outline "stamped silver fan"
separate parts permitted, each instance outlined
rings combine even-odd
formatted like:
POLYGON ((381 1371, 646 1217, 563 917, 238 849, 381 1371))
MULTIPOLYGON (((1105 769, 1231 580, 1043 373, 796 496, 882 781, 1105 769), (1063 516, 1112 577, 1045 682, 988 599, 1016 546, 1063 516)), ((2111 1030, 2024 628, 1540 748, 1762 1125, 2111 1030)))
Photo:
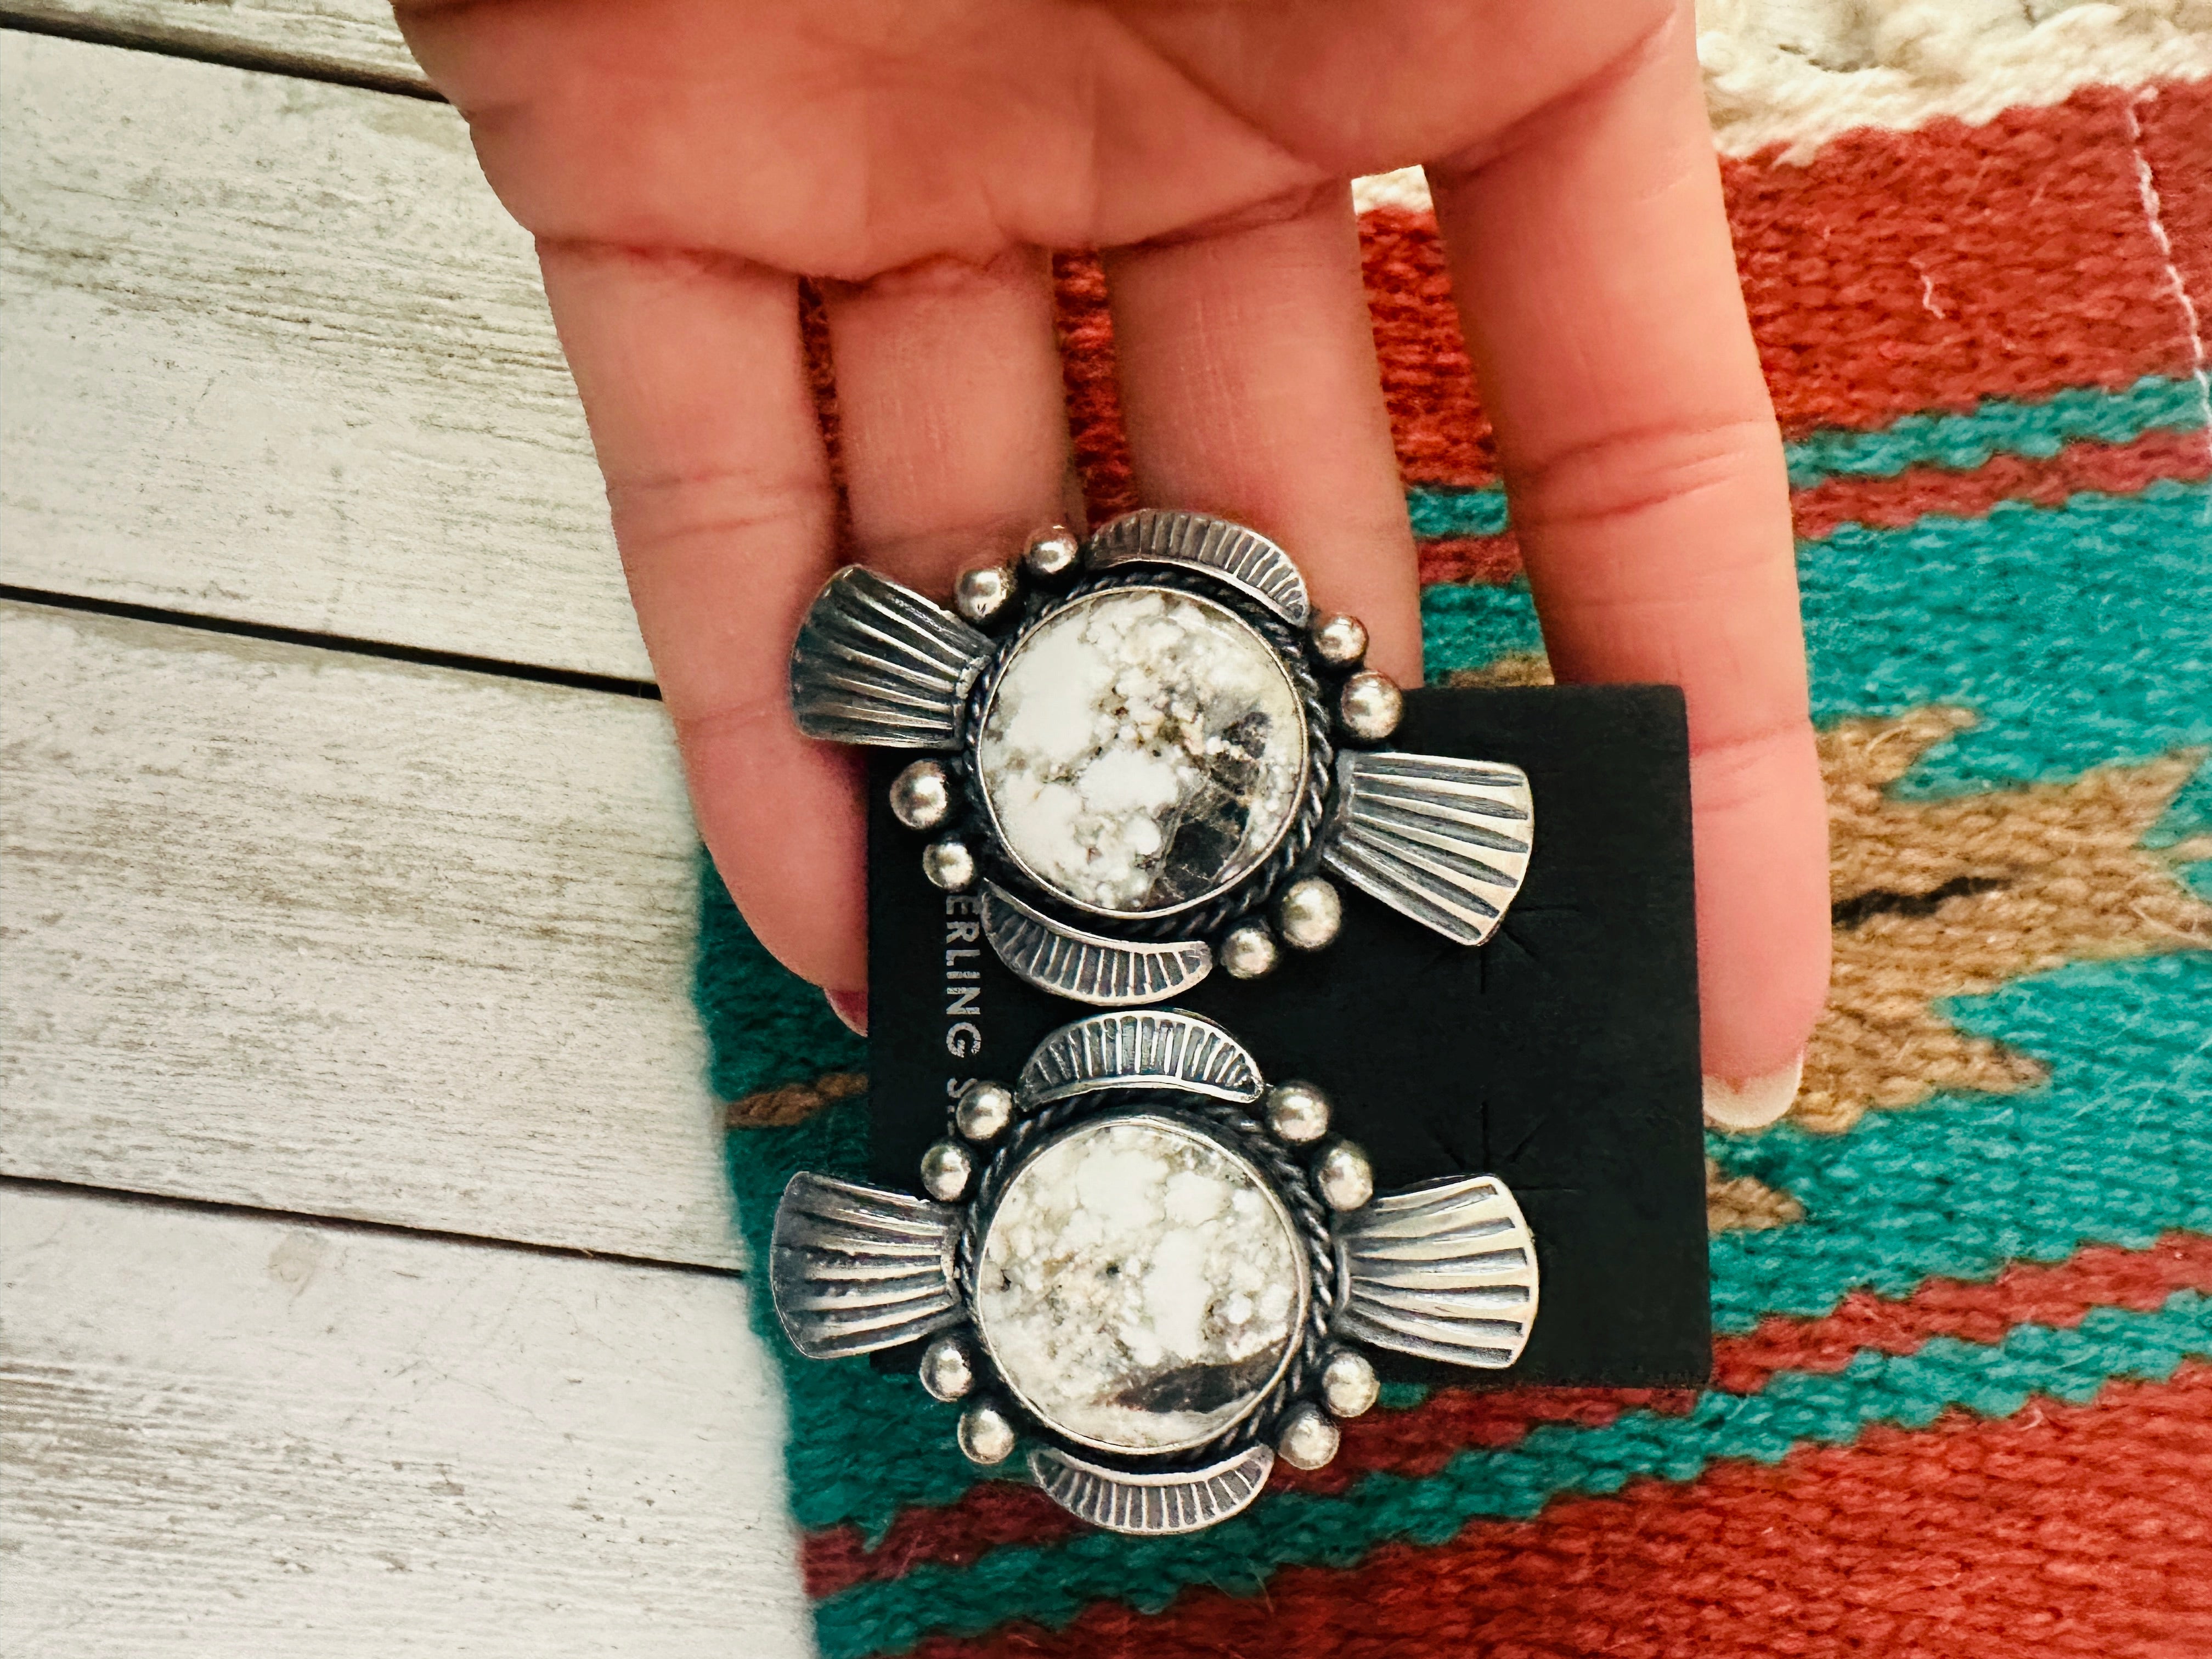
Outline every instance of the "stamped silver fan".
POLYGON ((998 1466, 1027 1437, 1030 1477, 1063 1508, 1102 1528, 1142 1534, 1191 1532, 1235 1515, 1255 1498, 1278 1456, 1300 1469, 1325 1466, 1339 1449, 1336 1421, 1369 1410, 1379 1385, 1363 1345, 1493 1370, 1518 1358, 1537 1314, 1534 1243, 1510 1191, 1494 1176, 1460 1176, 1378 1197, 1361 1149, 1329 1133, 1330 1103, 1307 1083, 1268 1085, 1251 1055, 1217 1024, 1170 1008, 1093 1014, 1046 1037, 1015 1082, 969 1085, 921 1164, 927 1200, 804 1172, 789 1182, 775 1220, 769 1279, 782 1328, 804 1356, 836 1359, 931 1336, 920 1362, 922 1384, 938 1400, 963 1402, 957 1440, 974 1462, 998 1466))
POLYGON ((1403 698, 1389 678, 1363 665, 1367 632, 1355 617, 1313 615, 1301 574, 1281 548, 1250 529, 1196 514, 1145 510, 1115 520, 1083 544, 1062 530, 1038 538, 1018 563, 971 570, 959 579, 953 612, 859 566, 839 570, 809 610, 791 658, 792 702, 802 731, 828 740, 939 751, 907 767, 892 785, 891 806, 902 823, 931 837, 921 855, 929 879, 951 890, 976 890, 984 936, 1012 972, 1049 992, 1102 1006, 1140 1006, 1180 994, 1219 965, 1239 978, 1270 972, 1284 948, 1319 950, 1340 932, 1341 882, 1467 946, 1486 941, 1521 887, 1534 843, 1531 789, 1519 768, 1380 749, 1399 724, 1403 698))

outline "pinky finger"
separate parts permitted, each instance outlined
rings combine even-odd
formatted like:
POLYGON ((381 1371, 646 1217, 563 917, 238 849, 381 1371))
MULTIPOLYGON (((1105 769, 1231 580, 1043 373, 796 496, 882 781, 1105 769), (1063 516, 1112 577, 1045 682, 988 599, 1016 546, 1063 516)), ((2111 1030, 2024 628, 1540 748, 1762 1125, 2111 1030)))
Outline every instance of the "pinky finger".
POLYGON ((638 618, 683 754, 702 832, 733 898, 765 947, 793 971, 852 1002, 865 983, 864 837, 857 769, 842 753, 800 736, 788 708, 785 663, 804 611, 833 563, 835 497, 801 349, 795 279, 715 254, 550 242, 539 248, 549 299, 586 408, 638 618))

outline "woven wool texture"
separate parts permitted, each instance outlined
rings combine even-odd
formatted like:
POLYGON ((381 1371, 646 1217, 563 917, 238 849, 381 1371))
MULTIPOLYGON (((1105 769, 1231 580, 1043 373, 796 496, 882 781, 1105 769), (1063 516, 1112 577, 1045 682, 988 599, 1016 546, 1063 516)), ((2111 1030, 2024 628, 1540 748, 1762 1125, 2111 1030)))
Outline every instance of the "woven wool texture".
MULTIPOLYGON (((1831 799, 1837 972, 1797 1105, 1769 1132, 1708 1138, 1717 1368, 1705 1391, 1391 1389, 1322 1472, 1281 1471, 1248 1513, 1195 1537, 1139 1541, 1088 1531, 1027 1486, 980 1476, 952 1447, 953 1411, 863 1362, 799 1362, 755 1302, 789 1392, 789 1486, 823 1653, 863 1656, 1429 1656, 2073 1655, 2189 1659, 2212 1653, 2212 8, 2194 0, 2086 5, 1716 0, 1700 42, 1745 292, 1790 450, 1815 705, 1831 799)), ((1439 682, 1541 684, 1549 675, 1420 180, 1405 173, 1358 191, 1373 319, 1423 569, 1429 672, 1439 682)), ((797 1168, 860 1170, 866 1140, 864 1048, 759 951, 706 870, 698 979, 744 1228, 757 1261, 781 1186, 797 1168)), ((1058 265, 1069 396, 1092 512, 1130 504, 1097 262, 1069 256, 1058 265)))

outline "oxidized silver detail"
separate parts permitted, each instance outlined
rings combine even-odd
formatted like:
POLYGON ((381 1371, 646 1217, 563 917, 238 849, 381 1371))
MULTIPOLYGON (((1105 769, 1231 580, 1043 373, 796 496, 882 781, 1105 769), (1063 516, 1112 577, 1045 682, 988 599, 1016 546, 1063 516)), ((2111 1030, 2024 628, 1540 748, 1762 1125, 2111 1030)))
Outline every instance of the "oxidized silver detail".
POLYGON ((1340 1445, 1340 1432, 1325 1413, 1310 1403, 1297 1407, 1285 1421, 1277 1438, 1277 1450, 1284 1462, 1300 1470, 1313 1470, 1324 1467, 1334 1458, 1340 1445))
POLYGON ((803 1171, 788 1182, 776 1212, 770 1246, 769 1286, 777 1314, 795 1349, 811 1359, 865 1353, 914 1340, 963 1320, 954 1272, 955 1249, 961 1224, 960 1212, 903 1194, 803 1171))
POLYGON ((1324 1364, 1322 1379, 1322 1401, 1332 1415, 1348 1419, 1363 1415, 1375 1405, 1379 1396, 1379 1382, 1371 1364, 1361 1354, 1351 1348, 1339 1348, 1332 1352, 1324 1364))
POLYGON ((1000 958, 1021 979, 1048 992, 1097 1006, 1121 1006, 1156 1002, 1180 993, 1204 979, 1213 966, 1212 951, 1201 939, 1131 944, 1079 930, 1048 917, 986 878, 982 884, 981 911, 984 932, 1000 958))
POLYGON ((834 574, 807 611, 793 647, 789 671, 792 706, 800 731, 812 738, 891 747, 950 749, 958 746, 963 706, 992 648, 991 640, 921 596, 862 567, 848 565, 834 574))
POLYGON ((957 1432, 957 1442, 963 1455, 971 1462, 988 1468, 1002 1462, 1014 1449, 1018 1436, 1011 1421, 999 1409, 986 1403, 969 1407, 962 1415, 957 1432))
POLYGON ((974 1173, 974 1160, 966 1148, 957 1141, 945 1140, 933 1144, 925 1152, 921 1162, 922 1185, 933 1197, 948 1203, 963 1198, 974 1173))
POLYGON ((987 626, 1006 613, 1019 597, 1019 582, 1013 566, 1001 564, 975 568, 963 572, 955 582, 954 610, 964 621, 979 627, 987 626))
POLYGON ((1223 969, 1236 979, 1247 980, 1265 976, 1279 964, 1279 952, 1271 932, 1262 924, 1249 921, 1232 929, 1222 942, 1221 957, 1223 969))
POLYGON ((1372 743, 1384 740, 1395 732, 1403 715, 1402 691, 1387 677, 1374 670, 1363 670, 1346 679, 1339 696, 1339 721, 1348 734, 1359 741, 1372 743))
POLYGON ((1422 1357, 1481 1368, 1505 1368, 1520 1357, 1537 1312, 1538 1269, 1533 1239, 1512 1193, 1493 1176, 1450 1178, 1382 1197, 1340 1224, 1348 1293, 1334 1326, 1338 1335, 1422 1357))
POLYGON ((925 1390, 939 1401, 951 1402, 964 1397, 974 1387, 975 1376, 974 1362, 966 1340, 954 1334, 938 1336, 925 1351, 917 1372, 925 1390))
POLYGON ((1357 666, 1363 659, 1369 647, 1369 635, 1363 623, 1357 617, 1341 613, 1316 617, 1309 629, 1315 652, 1323 662, 1334 668, 1346 669, 1357 666))
POLYGON ((964 842, 957 839, 949 839, 931 844, 923 851, 922 866, 925 876, 933 884, 946 891, 963 892, 973 884, 978 873, 975 857, 964 842))
POLYGON ((1277 925, 1284 942, 1297 951, 1310 951, 1323 949, 1334 941, 1340 930, 1342 914, 1341 896, 1329 882, 1319 877, 1307 877, 1292 883, 1285 891, 1277 904, 1277 925))
POLYGON ((1022 558, 1023 568, 1031 574, 1048 580, 1060 577, 1075 568, 1082 556, 1082 545, 1073 533, 1064 526, 1054 526, 1032 538, 1022 558))
POLYGON ((915 761, 902 770, 891 784, 888 799, 894 815, 904 827, 919 831, 934 830, 944 823, 951 810, 952 793, 949 774, 943 763, 932 758, 915 761))
POLYGON ((1323 833, 1322 866, 1361 890, 1460 944, 1479 945, 1492 934, 1525 878, 1533 843, 1533 804, 1528 777, 1518 767, 1396 752, 1346 751, 1337 759, 1338 788, 1323 833))
POLYGON ((1012 1120, 1017 1103, 1012 1091, 1002 1084, 987 1080, 972 1083, 963 1091, 955 1108, 955 1126, 961 1135, 973 1142, 986 1143, 999 1136, 1012 1120))
POLYGON ((1340 1139, 1328 1146, 1314 1166, 1314 1184, 1322 1199, 1334 1211, 1346 1212, 1358 1209, 1372 1198, 1374 1183, 1371 1165, 1363 1150, 1352 1142, 1340 1139))
POLYGON ((1282 548, 1258 532, 1230 521, 1195 513, 1143 509, 1118 517, 1094 533, 1085 551, 1088 568, 1104 569, 1131 563, 1182 566, 1204 571, 1262 604, 1294 626, 1304 627, 1311 613, 1304 579, 1282 548))
POLYGON ((1056 1030, 1043 1040, 1025 1064, 1018 1086, 1033 1106, 1102 1090, 1156 1084, 1240 1104, 1259 1099, 1264 1087, 1258 1065, 1243 1046, 1214 1022, 1175 1011, 1148 1011, 1088 1017, 1056 1030))
POLYGON ((1269 1447, 1255 1444, 1225 1460, 1200 1469, 1163 1474, 1132 1474, 1102 1467, 1054 1449, 1032 1450, 1028 1462, 1036 1483, 1066 1510, 1103 1529, 1129 1534, 1167 1535, 1194 1532, 1219 1522, 1247 1508, 1263 1489, 1275 1458, 1269 1447))
POLYGON ((1266 1119, 1271 1133, 1289 1146, 1306 1146, 1318 1141, 1327 1133, 1331 1116, 1330 1103, 1323 1091, 1309 1084, 1293 1081, 1276 1085, 1267 1094, 1266 1119))

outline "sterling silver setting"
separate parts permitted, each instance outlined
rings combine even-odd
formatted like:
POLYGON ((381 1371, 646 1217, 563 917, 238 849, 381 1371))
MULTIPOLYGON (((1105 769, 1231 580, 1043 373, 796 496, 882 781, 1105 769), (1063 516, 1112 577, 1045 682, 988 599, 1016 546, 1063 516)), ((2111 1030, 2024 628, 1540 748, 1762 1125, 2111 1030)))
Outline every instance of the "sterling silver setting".
POLYGON ((1368 631, 1354 617, 1315 614, 1298 568, 1279 545, 1248 528, 1202 514, 1146 509, 1112 520, 1085 541, 1057 526, 1036 537, 1020 559, 963 574, 951 611, 859 566, 838 570, 806 613, 790 661, 791 696, 799 729, 818 739, 928 751, 893 783, 890 802, 933 884, 978 894, 987 939, 1009 969, 1044 991, 1103 1007, 1136 1006, 1175 997, 1219 967, 1238 978, 1264 975, 1292 954, 1326 949, 1346 923, 1339 887, 1350 887, 1467 947, 1488 940, 1521 888, 1534 845, 1532 791, 1518 767, 1390 750, 1405 701, 1398 686, 1364 663, 1368 631))
POLYGON ((1275 1462, 1319 1468, 1337 1454, 1340 1421, 1370 1409, 1379 1384, 1364 1349, 1389 1349, 1479 1369, 1503 1369, 1520 1358, 1538 1310, 1535 1245, 1513 1194, 1493 1176, 1459 1176, 1377 1196, 1365 1154, 1329 1130, 1330 1103, 1310 1083, 1270 1084, 1250 1054, 1217 1024, 1176 1009, 1096 1013, 1050 1034, 1013 1081, 969 1085, 917 1172, 931 1200, 807 1172, 789 1182, 775 1219, 768 1275, 779 1322, 807 1358, 842 1358, 926 1339, 918 1374, 930 1396, 960 1408, 954 1439, 979 1466, 1000 1466, 1026 1441, 1029 1477, 1072 1514, 1108 1530, 1146 1534, 1194 1531, 1235 1515, 1255 1499, 1275 1462))

